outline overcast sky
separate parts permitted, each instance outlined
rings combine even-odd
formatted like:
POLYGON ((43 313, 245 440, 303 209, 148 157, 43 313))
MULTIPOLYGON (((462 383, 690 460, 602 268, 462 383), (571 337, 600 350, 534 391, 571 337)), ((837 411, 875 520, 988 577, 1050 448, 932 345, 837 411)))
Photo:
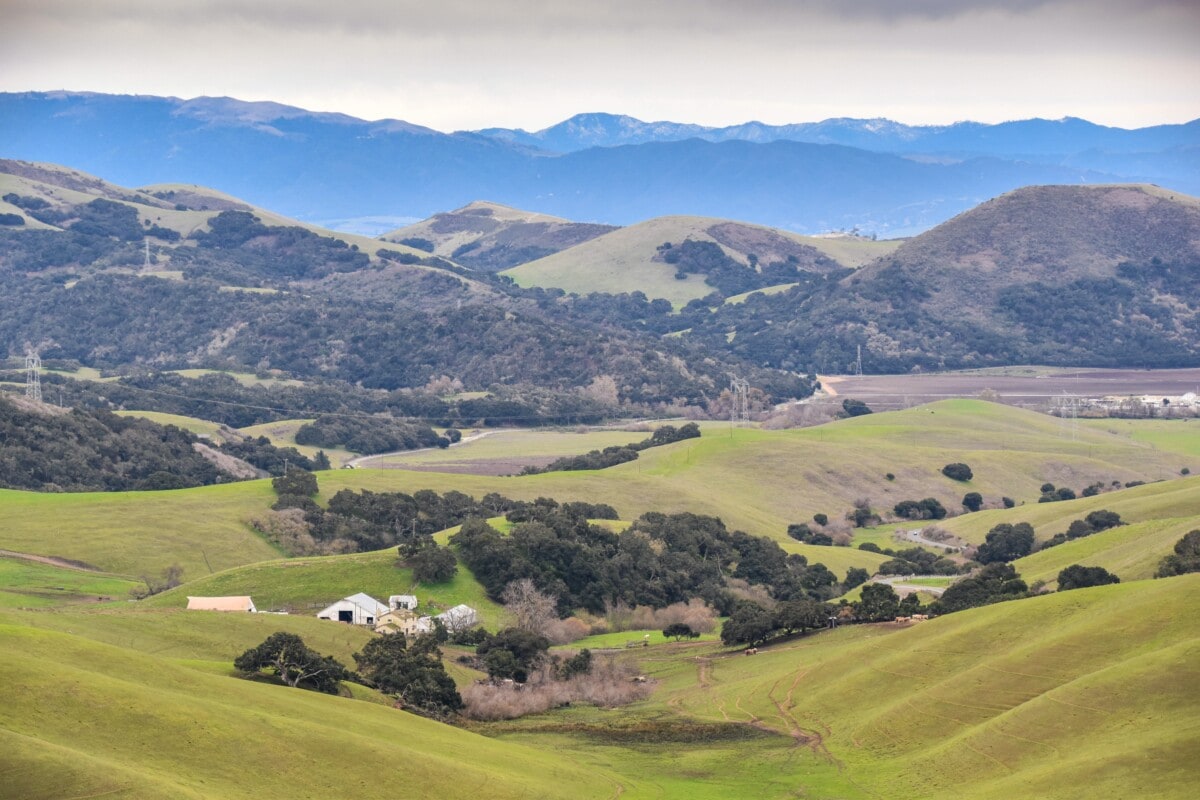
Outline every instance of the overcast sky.
POLYGON ((598 111, 713 125, 759 120, 770 123, 804 122, 839 116, 886 117, 912 124, 1075 116, 1125 128, 1200 118, 1200 3, 1195 0, 652 0, 341 0, 0 0, 0 91, 65 89, 191 97, 205 95, 268 100, 371 119, 397 118, 447 131, 495 126, 539 129, 579 112, 598 111))

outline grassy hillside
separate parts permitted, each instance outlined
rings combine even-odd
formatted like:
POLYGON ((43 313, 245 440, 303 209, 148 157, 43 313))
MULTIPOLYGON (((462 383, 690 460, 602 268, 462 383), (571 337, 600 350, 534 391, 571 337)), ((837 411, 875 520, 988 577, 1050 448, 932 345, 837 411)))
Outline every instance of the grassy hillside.
POLYGON ((360 798, 476 798, 484 786, 487 797, 608 797, 616 790, 612 780, 556 755, 488 739, 383 706, 232 678, 182 666, 163 657, 94 642, 77 636, 25 627, 0 626, 0 672, 23 688, 0 708, 1 767, 5 774, 5 794, 30 800, 99 795, 126 798, 315 798, 344 796, 350 786, 360 798))
POLYGON ((1117 512, 1127 522, 1174 519, 1200 516, 1200 476, 1189 476, 1074 500, 1049 503, 1031 502, 1013 509, 984 511, 937 523, 969 542, 982 543, 988 531, 999 522, 1027 522, 1034 527, 1039 539, 1046 539, 1060 532, 1065 532, 1071 521, 1083 518, 1092 511, 1105 509, 1117 512))
POLYGON ((260 610, 290 610, 293 614, 313 616, 321 609, 339 599, 362 591, 383 602, 392 594, 417 594, 422 613, 436 613, 462 603, 475 607, 486 627, 495 628, 507 618, 503 608, 489 599, 466 567, 461 565, 455 578, 443 584, 423 585, 415 582, 409 569, 396 567, 397 553, 393 547, 382 551, 336 556, 268 561, 240 567, 202 578, 150 598, 140 605, 159 608, 186 607, 186 596, 251 595, 260 610))
POLYGON ((106 574, 67 568, 19 558, 0 557, 0 608, 56 607, 75 602, 92 602, 104 599, 126 600, 132 589, 143 587, 140 582, 106 574))
MULTIPOLYGON (((493 491, 524 500, 541 497, 611 503, 625 520, 649 511, 689 511, 720 516, 730 527, 773 537, 813 560, 872 568, 880 557, 855 550, 801 546, 786 539, 786 526, 820 512, 839 519, 857 498, 868 498, 876 509, 890 509, 898 500, 936 496, 948 508, 958 507, 964 492, 980 491, 989 502, 1006 495, 1024 503, 1044 539, 1091 509, 1107 507, 1108 495, 1067 503, 1036 505, 1040 485, 1047 481, 1080 489, 1095 481, 1157 480, 1176 476, 1178 456, 1103 430, 1079 430, 1073 437, 1053 418, 1000 405, 966 400, 941 402, 897 412, 874 414, 813 428, 782 431, 718 428, 697 439, 645 451, 637 461, 596 472, 554 473, 517 478, 395 470, 335 470, 318 475, 324 499, 344 488, 379 491, 460 490, 478 497, 493 491), (961 460, 972 466, 976 477, 965 485, 940 475, 942 465, 961 460)), ((76 558, 117 574, 156 573, 177 560, 189 580, 230 567, 276 558, 278 554, 247 527, 246 521, 268 509, 274 498, 269 482, 259 481, 176 492, 61 495, 0 492, 0 510, 8 521, 0 533, 0 547, 17 551, 76 558)), ((1174 512, 1156 500, 1145 500, 1158 517, 1194 515, 1193 478, 1140 487, 1122 516, 1137 522, 1136 498, 1181 487, 1174 512)), ((946 526, 975 542, 999 519, 1001 512, 983 512, 949 521, 946 526)))
POLYGON ((1195 742, 1200 631, 1194 614, 1200 607, 1200 575, 1183 578, 1074 591, 955 614, 907 629, 875 626, 840 630, 765 649, 755 660, 696 647, 690 660, 666 660, 655 667, 665 686, 653 703, 698 720, 747 722, 791 736, 838 769, 843 785, 823 796, 867 797, 1078 798, 1131 795, 1180 798, 1190 796, 1193 773, 1187 754, 1195 742))
POLYGON ((1115 574, 1124 581, 1149 579, 1153 577, 1162 558, 1171 553, 1177 541, 1191 530, 1200 529, 1200 511, 1191 517, 1154 519, 1112 529, 1027 556, 1014 562, 1014 566, 1029 584, 1040 579, 1053 587, 1061 570, 1074 564, 1102 567, 1115 574))
POLYGON ((657 247, 665 242, 678 243, 688 238, 718 243, 727 254, 744 265, 752 252, 764 263, 810 247, 846 266, 854 267, 894 250, 899 242, 874 242, 863 239, 831 239, 800 236, 789 232, 704 217, 669 216, 652 219, 614 231, 563 251, 503 272, 522 286, 559 287, 570 293, 643 291, 649 298, 664 298, 678 306, 714 291, 699 275, 688 275, 686 280, 676 280, 674 266, 656 260, 657 247))
POLYGON ((175 562, 183 567, 185 580, 234 566, 277 558, 280 553, 251 531, 245 521, 266 510, 274 500, 270 482, 265 480, 204 487, 210 491, 196 493, 186 490, 151 492, 52 494, 0 490, 0 506, 7 521, 0 532, 0 547, 20 552, 75 559, 115 574, 137 577, 143 574, 156 575, 175 562))
POLYGON ((161 425, 173 425, 199 435, 221 440, 219 433, 222 426, 218 423, 198 418, 162 412, 148 411, 116 411, 119 416, 133 416, 148 419, 161 425))
MULTIPOLYGON (((250 211, 267 225, 301 227, 321 235, 339 239, 372 255, 383 247, 424 256, 420 251, 362 236, 332 231, 285 217, 210 188, 183 184, 159 184, 136 189, 121 187, 91 175, 59 165, 2 160, 0 164, 0 194, 14 193, 24 197, 34 197, 49 201, 51 205, 87 203, 99 197, 125 203, 136 208, 141 221, 178 231, 183 237, 206 228, 209 219, 224 210, 250 211)), ((21 213, 28 228, 51 228, 31 218, 21 209, 0 200, 4 213, 21 213)))
POLYGON ((491 272, 528 262, 557 252, 613 230, 613 226, 570 222, 558 217, 525 211, 494 203, 476 201, 454 211, 437 214, 428 219, 385 234, 383 240, 397 243, 412 242, 440 257, 449 258, 474 269, 491 272))
MULTIPOLYGON (((314 458, 319 450, 324 449, 315 446, 296 444, 295 437, 297 431, 304 425, 314 421, 311 419, 288 419, 251 426, 240 429, 241 433, 253 437, 266 436, 276 447, 293 447, 307 457, 314 458)), ((339 467, 354 458, 356 454, 346 450, 336 449, 325 449, 332 466, 339 467)))

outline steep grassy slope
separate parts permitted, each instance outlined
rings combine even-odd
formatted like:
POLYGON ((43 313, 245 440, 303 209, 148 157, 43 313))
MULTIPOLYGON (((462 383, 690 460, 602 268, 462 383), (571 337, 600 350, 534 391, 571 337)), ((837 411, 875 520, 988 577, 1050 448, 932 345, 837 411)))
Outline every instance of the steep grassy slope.
POLYGON ((714 291, 699 275, 688 275, 685 280, 675 279, 675 268, 658 258, 657 247, 665 242, 678 243, 687 239, 718 243, 727 254, 744 265, 749 254, 755 254, 763 264, 795 255, 805 263, 822 254, 845 266, 858 266, 877 256, 892 252, 899 242, 873 242, 869 240, 804 237, 790 232, 702 217, 669 216, 656 218, 614 231, 558 253, 504 272, 520 285, 562 288, 570 293, 643 291, 649 298, 664 298, 678 306, 714 291))
POLYGON ((119 575, 157 574, 175 562, 183 567, 185 580, 234 566, 280 557, 280 553, 251 531, 245 522, 268 508, 275 498, 269 480, 205 487, 212 491, 196 493, 187 490, 152 492, 53 494, 0 490, 0 503, 7 521, 0 535, 0 547, 19 552, 73 558, 119 575))
POLYGON ((1200 575, 1076 591, 958 613, 901 631, 884 626, 841 630, 766 649, 754 660, 696 648, 694 665, 672 660, 659 667, 667 691, 654 701, 704 721, 745 721, 789 735, 845 770, 846 796, 999 798, 1017 796, 1071 798, 1130 795, 1180 798, 1190 796, 1194 772, 1189 755, 1197 736, 1195 682, 1199 677, 1200 629, 1195 621, 1200 604, 1200 575))
MULTIPOLYGON (((990 502, 1009 495, 1060 527, 1042 534, 1047 538, 1090 509, 1105 507, 1106 496, 1037 507, 1040 484, 1046 481, 1079 489, 1095 481, 1161 480, 1177 474, 1177 456, 1102 430, 1079 430, 1073 437, 1052 417, 979 401, 946 401, 897 412, 875 414, 808 429, 769 431, 744 428, 708 431, 702 438, 644 451, 638 460, 602 471, 506 478, 397 470, 336 470, 318 475, 325 499, 344 488, 401 491, 457 489, 478 497, 493 491, 515 498, 549 497, 611 503, 625 520, 647 511, 688 511, 718 515, 731 527, 777 538, 812 561, 873 567, 881 557, 855 550, 803 546, 786 539, 786 526, 820 512, 839 519, 858 498, 868 498, 876 509, 890 509, 898 500, 935 496, 948 508, 958 507, 964 492, 980 491, 990 502), (940 475, 942 465, 963 460, 974 468, 975 479, 965 485, 940 475)), ((230 567, 278 557, 277 553, 245 525, 274 501, 269 482, 260 481, 186 491, 112 495, 45 495, 0 491, 0 508, 8 521, 0 533, 0 548, 76 558, 118 574, 156 573, 175 561, 184 566, 187 580, 230 567)), ((1001 512, 983 512, 953 520, 949 525, 966 538, 979 542, 1001 512)), ((1193 485, 1194 479, 1138 488, 1148 493, 1193 485)), ((1178 516, 1193 514, 1183 498, 1178 516)), ((1126 518, 1137 521, 1131 507, 1126 518)))
POLYGON ((23 690, 12 694, 0 710, 1 763, 7 795, 32 799, 104 795, 123 798, 323 798, 344 796, 349 791, 361 798, 478 798, 482 792, 490 797, 610 797, 616 786, 609 780, 562 757, 488 739, 386 707, 231 678, 177 665, 161 657, 94 642, 75 636, 23 627, 0 626, 0 672, 23 690))
MULTIPOLYGON (((1191 530, 1200 529, 1200 510, 1190 517, 1154 519, 1108 530, 1085 538, 1067 542, 1051 549, 1040 551, 1014 562, 1014 566, 1028 583, 1041 580, 1053 587, 1061 570, 1074 564, 1103 567, 1124 581, 1149 579, 1153 577, 1163 557, 1173 552, 1175 543, 1191 530)), ((1194 484, 1191 491, 1196 492, 1198 488, 1194 484)))

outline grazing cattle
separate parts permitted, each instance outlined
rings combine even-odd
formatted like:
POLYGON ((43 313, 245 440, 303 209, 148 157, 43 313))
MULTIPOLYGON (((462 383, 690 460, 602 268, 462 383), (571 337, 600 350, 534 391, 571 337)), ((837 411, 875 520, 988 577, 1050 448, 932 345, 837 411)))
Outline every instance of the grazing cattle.
POLYGON ((894 621, 897 623, 904 623, 912 621, 912 617, 906 616, 897 616, 894 621))
POLYGON ((744 655, 751 656, 758 654, 758 647, 747 648, 744 652, 744 655))
POLYGON ((923 614, 915 614, 910 618, 914 621, 921 621, 928 620, 930 616, 923 614))

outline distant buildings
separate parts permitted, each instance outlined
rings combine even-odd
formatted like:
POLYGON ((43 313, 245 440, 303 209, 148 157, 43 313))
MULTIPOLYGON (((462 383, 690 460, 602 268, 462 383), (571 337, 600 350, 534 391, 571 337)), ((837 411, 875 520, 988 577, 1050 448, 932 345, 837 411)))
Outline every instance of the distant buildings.
POLYGON ((479 624, 478 612, 469 606, 461 604, 434 616, 418 616, 415 611, 419 601, 415 595, 391 595, 387 606, 364 593, 357 593, 331 604, 317 614, 318 618, 372 627, 376 632, 387 634, 400 633, 409 637, 433 632, 438 622, 450 633, 462 632, 479 624))
POLYGON ((321 611, 317 614, 318 618, 360 625, 374 626, 377 620, 390 610, 388 606, 363 593, 357 593, 336 602, 321 611))
POLYGON ((244 612, 255 613, 257 610, 250 596, 230 596, 214 597, 188 596, 187 610, 198 610, 244 612))

